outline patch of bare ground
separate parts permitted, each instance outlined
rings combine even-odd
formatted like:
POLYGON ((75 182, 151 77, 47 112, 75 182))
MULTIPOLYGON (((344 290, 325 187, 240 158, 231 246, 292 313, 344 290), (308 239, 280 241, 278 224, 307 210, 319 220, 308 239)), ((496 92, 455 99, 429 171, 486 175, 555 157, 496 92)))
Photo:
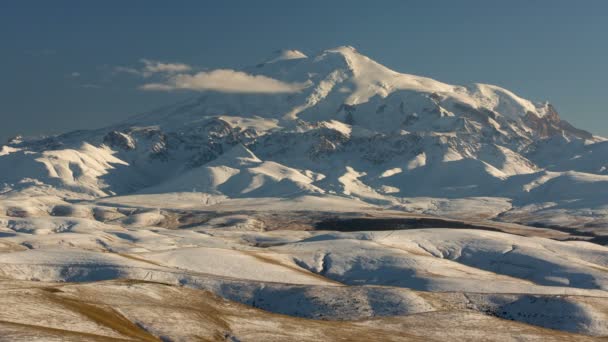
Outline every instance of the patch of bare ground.
POLYGON ((337 285, 344 285, 339 282, 325 277, 321 275, 307 270, 300 267, 284 263, 280 261, 268 256, 258 252, 248 251, 242 251, 242 252, 255 258, 261 261, 271 264, 279 266, 284 267, 290 270, 295 271, 306 276, 312 277, 321 280, 325 282, 330 283, 337 285))
POLYGON ((13 242, 0 240, 0 253, 13 252, 27 250, 28 248, 22 245, 17 244, 13 242))
MULTIPOLYGON (((418 335, 420 340, 457 341, 577 341, 595 341, 595 338, 537 327, 522 323, 481 314, 468 310, 445 310, 414 314, 402 317, 382 318, 382 323, 386 330, 405 331, 418 335)), ((357 324, 368 326, 379 320, 368 320, 357 324)))
POLYGON ((160 341, 160 340, 129 320, 112 307, 106 305, 92 304, 77 299, 65 298, 56 294, 64 292, 60 291, 48 295, 48 300, 69 310, 80 314, 92 321, 102 326, 112 329, 121 335, 131 339, 142 341, 160 341))
POLYGON ((34 341, 32 340, 45 341, 77 342, 86 341, 105 342, 130 341, 127 339, 123 339, 73 331, 62 329, 51 328, 38 325, 18 323, 14 322, 0 321, 0 341, 34 341))
POLYGON ((80 340, 103 341, 117 340, 148 341, 168 340, 209 341, 235 340, 242 341, 441 341, 449 340, 470 341, 593 341, 590 337, 551 330, 486 315, 456 307, 449 309, 405 316, 352 321, 320 321, 275 314, 223 299, 205 291, 150 282, 123 280, 80 284, 71 284, 58 287, 53 285, 40 289, 32 289, 29 282, 19 282, 25 289, 21 291, 3 291, 2 296, 35 297, 37 301, 12 301, 21 305, 17 323, 0 320, 0 341, 28 341, 34 339, 72 341, 80 340), (37 318, 41 310, 70 311, 73 315, 72 330, 65 327, 54 326, 52 322, 41 323, 37 318), (101 332, 76 330, 87 322, 116 332, 118 336, 108 336, 101 332))
MULTIPOLYGON (((429 228, 468 229, 495 231, 530 237, 534 236, 559 240, 565 240, 574 238, 586 240, 585 236, 572 235, 575 231, 566 231, 562 229, 554 229, 550 227, 533 227, 512 223, 487 220, 457 219, 451 219, 422 214, 416 214, 392 211, 342 212, 317 212, 307 211, 255 212, 239 211, 241 212, 203 213, 172 212, 169 216, 175 216, 167 221, 173 222, 194 220, 197 225, 203 224, 211 218, 240 214, 250 216, 261 223, 265 231, 284 230, 320 230, 343 231, 379 231, 429 228)), ((186 224, 164 225, 173 228, 187 228, 186 224)))

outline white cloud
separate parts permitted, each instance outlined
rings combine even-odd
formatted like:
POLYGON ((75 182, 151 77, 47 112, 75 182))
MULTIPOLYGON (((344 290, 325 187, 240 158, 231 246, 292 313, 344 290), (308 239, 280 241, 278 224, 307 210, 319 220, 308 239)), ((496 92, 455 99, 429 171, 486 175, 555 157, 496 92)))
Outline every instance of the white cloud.
POLYGON ((156 74, 167 74, 171 75, 192 70, 192 67, 186 64, 180 63, 166 63, 164 62, 146 59, 141 59, 140 61, 143 65, 143 67, 139 69, 130 67, 118 66, 114 68, 114 71, 120 73, 126 73, 136 75, 143 77, 150 77, 156 74))
POLYGON ((81 76, 82 75, 78 72, 73 72, 69 75, 72 77, 76 78, 81 76))
POLYGON ((191 66, 181 63, 166 63, 152 60, 144 59, 139 60, 144 64, 143 75, 145 77, 151 76, 152 74, 159 73, 166 73, 171 74, 190 71, 192 68, 191 66))
POLYGON ((185 74, 178 74, 168 77, 166 81, 161 83, 149 83, 139 87, 144 90, 169 91, 177 90, 214 91, 232 93, 293 93, 298 92, 310 85, 310 82, 300 83, 288 83, 268 77, 260 75, 252 75, 239 71, 228 69, 219 69, 207 72, 200 72, 193 75, 185 74))
POLYGON ((168 91, 181 90, 204 91, 213 91, 231 93, 293 93, 298 92, 310 85, 310 81, 303 83, 289 83, 261 75, 253 75, 230 69, 218 69, 210 71, 202 71, 193 73, 193 67, 182 63, 170 63, 141 58, 142 68, 136 68, 120 66, 114 68, 114 72, 130 74, 145 78, 155 77, 159 81, 149 82, 138 88, 148 91, 168 91))

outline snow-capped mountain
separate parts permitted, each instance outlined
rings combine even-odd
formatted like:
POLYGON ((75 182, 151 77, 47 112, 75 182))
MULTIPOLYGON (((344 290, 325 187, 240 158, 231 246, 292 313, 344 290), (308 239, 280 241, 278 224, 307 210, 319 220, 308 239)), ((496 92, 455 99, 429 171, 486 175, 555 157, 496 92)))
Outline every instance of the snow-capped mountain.
POLYGON ((116 195, 185 192, 205 192, 219 201, 223 198, 317 196, 342 196, 399 209, 432 213, 460 200, 494 197, 501 204, 494 214, 502 219, 550 224, 600 224, 608 220, 608 203, 604 195, 608 190, 608 142, 562 120, 550 103, 534 103, 498 86, 482 84, 455 86, 428 78, 396 72, 364 56, 351 47, 338 47, 310 57, 296 50, 279 51, 265 62, 243 69, 245 73, 300 85, 302 90, 290 93, 230 93, 208 92, 184 102, 132 117, 120 123, 101 129, 74 132, 43 139, 13 139, 0 149, 0 184, 4 184, 2 193, 29 191, 72 198, 92 198, 116 195), (544 214, 533 218, 526 217, 531 212, 544 214))

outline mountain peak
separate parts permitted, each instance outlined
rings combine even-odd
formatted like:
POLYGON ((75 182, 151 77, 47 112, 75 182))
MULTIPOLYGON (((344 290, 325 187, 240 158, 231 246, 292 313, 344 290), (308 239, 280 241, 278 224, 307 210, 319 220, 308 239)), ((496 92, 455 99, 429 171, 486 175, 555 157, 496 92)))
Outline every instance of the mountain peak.
POLYGON ((326 49, 325 52, 335 52, 345 54, 359 53, 355 47, 348 45, 342 45, 344 46, 339 46, 334 48, 326 49))
POLYGON ((338 56, 342 59, 344 59, 348 66, 350 68, 354 67, 354 62, 361 60, 372 62, 380 66, 385 67, 374 61, 368 57, 362 54, 355 48, 351 46, 346 45, 344 46, 340 46, 333 48, 324 50, 318 55, 316 59, 317 61, 324 60, 331 56, 338 56))

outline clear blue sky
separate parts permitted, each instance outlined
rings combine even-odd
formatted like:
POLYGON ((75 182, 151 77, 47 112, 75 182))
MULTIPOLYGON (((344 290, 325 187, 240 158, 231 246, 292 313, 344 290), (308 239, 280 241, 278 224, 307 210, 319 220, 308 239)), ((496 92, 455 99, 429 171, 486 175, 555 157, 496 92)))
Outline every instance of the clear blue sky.
POLYGON ((203 68, 237 68, 259 62, 278 48, 294 48, 309 54, 340 45, 353 45, 361 52, 398 71, 431 77, 454 84, 478 82, 498 84, 534 101, 547 100, 555 104, 562 116, 577 126, 608 137, 607 103, 608 57, 608 0, 561 1, 551 0, 473 1, 469 0, 371 1, 263 1, 111 1, 54 1, 2 0, 0 7, 0 140, 16 134, 54 133, 76 129, 103 126, 135 113, 146 111, 184 98, 188 94, 145 92, 137 89, 138 81, 124 74, 112 74, 115 66, 136 66, 140 58, 186 63, 203 68))

